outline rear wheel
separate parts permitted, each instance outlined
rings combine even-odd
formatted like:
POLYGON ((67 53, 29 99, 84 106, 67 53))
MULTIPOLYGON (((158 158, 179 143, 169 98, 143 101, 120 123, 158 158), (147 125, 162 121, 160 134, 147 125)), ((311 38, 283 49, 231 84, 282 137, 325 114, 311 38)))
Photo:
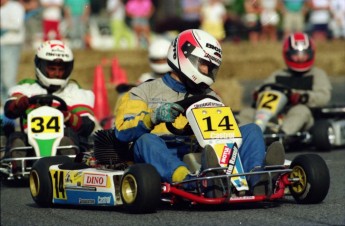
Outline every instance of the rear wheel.
POLYGON ((152 165, 148 164, 135 164, 128 168, 125 172, 122 178, 121 183, 121 197, 125 207, 130 213, 151 213, 156 211, 160 202, 161 188, 161 181, 160 176, 157 171, 152 165))
POLYGON ((334 129, 331 124, 328 120, 319 120, 321 121, 316 121, 312 129, 311 128, 312 141, 316 149, 324 151, 330 151, 335 142, 335 133, 334 129))
POLYGON ((52 180, 49 172, 49 168, 51 165, 67 163, 73 161, 72 159, 66 156, 56 156, 52 157, 45 157, 40 159, 35 162, 30 173, 29 181, 29 185, 32 198, 39 206, 44 207, 50 207, 52 204, 53 191, 52 186, 52 180))
POLYGON ((289 178, 296 178, 300 179, 296 182, 293 182, 289 188, 292 195, 297 202, 301 204, 313 204, 322 202, 328 193, 330 182, 330 177, 328 168, 325 162, 319 155, 313 154, 298 155, 292 162, 290 166, 292 171, 289 178))

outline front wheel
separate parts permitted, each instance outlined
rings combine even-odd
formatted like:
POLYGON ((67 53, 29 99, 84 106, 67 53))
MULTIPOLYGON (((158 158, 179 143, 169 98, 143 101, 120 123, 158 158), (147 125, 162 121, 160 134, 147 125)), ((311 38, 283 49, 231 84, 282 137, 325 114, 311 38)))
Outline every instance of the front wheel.
POLYGON ((151 213, 156 211, 160 202, 161 188, 161 181, 160 176, 157 171, 152 165, 148 164, 135 164, 128 168, 125 172, 122 178, 121 183, 121 197, 125 207, 130 213, 151 213))
POLYGON ((52 185, 52 181, 49 170, 49 167, 53 165, 66 163, 74 161, 72 159, 66 156, 55 156, 53 157, 45 157, 40 159, 35 162, 30 173, 29 180, 29 184, 31 195, 33 199, 39 206, 44 207, 50 207, 52 204, 53 190, 52 185))
POLYGON ((330 179, 329 170, 325 162, 319 155, 313 154, 304 154, 296 157, 292 162, 290 166, 292 171, 289 178, 296 178, 299 180, 296 182, 292 182, 292 184, 289 188, 292 195, 297 202, 301 204, 313 204, 322 202, 328 193, 329 188, 330 184, 330 179))

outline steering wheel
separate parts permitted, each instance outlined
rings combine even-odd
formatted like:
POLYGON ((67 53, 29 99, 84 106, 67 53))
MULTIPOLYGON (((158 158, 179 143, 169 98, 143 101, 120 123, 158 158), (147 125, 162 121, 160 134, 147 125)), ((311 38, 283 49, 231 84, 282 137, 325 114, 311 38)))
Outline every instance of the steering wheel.
MULTIPOLYGON (((208 95, 198 95, 196 96, 192 96, 187 98, 180 101, 174 102, 176 103, 180 105, 180 106, 184 108, 184 113, 183 111, 182 115, 185 115, 185 112, 189 106, 190 107, 193 104, 203 99, 208 98, 218 101, 219 101, 216 97, 208 95)), ((183 128, 177 128, 171 123, 173 122, 166 122, 165 124, 169 132, 170 132, 175 135, 184 136, 194 135, 193 134, 193 132, 188 122, 183 128)))
MULTIPOLYGON (((60 104, 57 108, 58 110, 63 111, 67 111, 68 109, 66 102, 61 98, 60 97, 49 94, 43 94, 39 95, 33 96, 29 98, 29 104, 34 105, 39 104, 37 105, 46 106, 52 106, 54 100, 58 101, 60 104)), ((21 117, 20 115, 20 119, 21 131, 24 131, 23 122, 24 118, 27 118, 27 112, 25 111, 23 111, 21 117)))
POLYGON ((259 93, 266 90, 275 90, 281 92, 289 99, 291 95, 292 91, 290 90, 292 89, 284 85, 277 83, 269 83, 267 84, 262 85, 258 91, 258 93, 259 93))
POLYGON ((58 110, 63 111, 67 111, 68 109, 66 102, 61 98, 57 96, 49 94, 43 94, 39 95, 33 96, 29 98, 29 103, 32 104, 36 104, 46 106, 52 106, 54 100, 58 101, 60 105, 57 108, 58 110))

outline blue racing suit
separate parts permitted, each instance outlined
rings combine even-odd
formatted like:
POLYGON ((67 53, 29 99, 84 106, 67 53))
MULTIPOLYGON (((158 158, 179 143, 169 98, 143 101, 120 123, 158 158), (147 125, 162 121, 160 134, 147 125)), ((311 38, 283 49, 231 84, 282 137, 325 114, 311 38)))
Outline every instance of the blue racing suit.
MULTIPOLYGON (((176 169, 181 166, 188 167, 182 160, 183 156, 190 152, 191 145, 185 142, 192 140, 188 138, 172 135, 167 129, 164 123, 154 125, 151 121, 151 115, 157 107, 166 102, 176 102, 184 99, 192 95, 188 93, 184 85, 171 77, 169 73, 164 76, 151 81, 145 82, 134 88, 122 96, 116 112, 115 127, 115 135, 120 141, 127 142, 133 142, 134 160, 137 163, 147 163, 152 164, 156 168, 162 179, 162 181, 171 183, 173 174, 176 169)), ((239 150, 245 172, 250 172, 254 167, 263 166, 265 151, 265 146, 262 133, 259 127, 254 124, 249 124, 239 128, 242 134, 242 144, 239 150)), ((187 123, 187 119, 181 115, 174 122, 175 128, 180 128, 187 123)), ((214 96, 220 99, 215 92, 210 89, 205 91, 205 94, 214 96)))

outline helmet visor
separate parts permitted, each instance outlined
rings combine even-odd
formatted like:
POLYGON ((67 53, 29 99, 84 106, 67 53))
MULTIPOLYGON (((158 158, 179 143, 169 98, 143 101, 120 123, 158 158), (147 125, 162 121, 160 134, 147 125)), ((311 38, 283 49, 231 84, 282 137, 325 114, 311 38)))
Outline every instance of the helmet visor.
POLYGON ((219 67, 211 62, 206 60, 202 58, 197 57, 193 55, 190 55, 188 58, 189 60, 198 71, 202 74, 210 78, 211 78, 214 82, 219 68, 219 67))
POLYGON ((67 79, 70 75, 73 68, 73 61, 67 62, 65 62, 61 60, 47 61, 49 60, 41 60, 39 65, 40 71, 42 71, 45 77, 50 78, 58 78, 51 75, 53 73, 53 74, 57 73, 61 73, 61 76, 59 76, 59 79, 67 79), (53 71, 55 72, 51 72, 52 71, 53 71))
POLYGON ((307 62, 313 59, 313 53, 310 49, 298 50, 291 49, 290 51, 289 49, 287 56, 288 60, 292 61, 293 62, 301 62, 299 63, 307 62))

